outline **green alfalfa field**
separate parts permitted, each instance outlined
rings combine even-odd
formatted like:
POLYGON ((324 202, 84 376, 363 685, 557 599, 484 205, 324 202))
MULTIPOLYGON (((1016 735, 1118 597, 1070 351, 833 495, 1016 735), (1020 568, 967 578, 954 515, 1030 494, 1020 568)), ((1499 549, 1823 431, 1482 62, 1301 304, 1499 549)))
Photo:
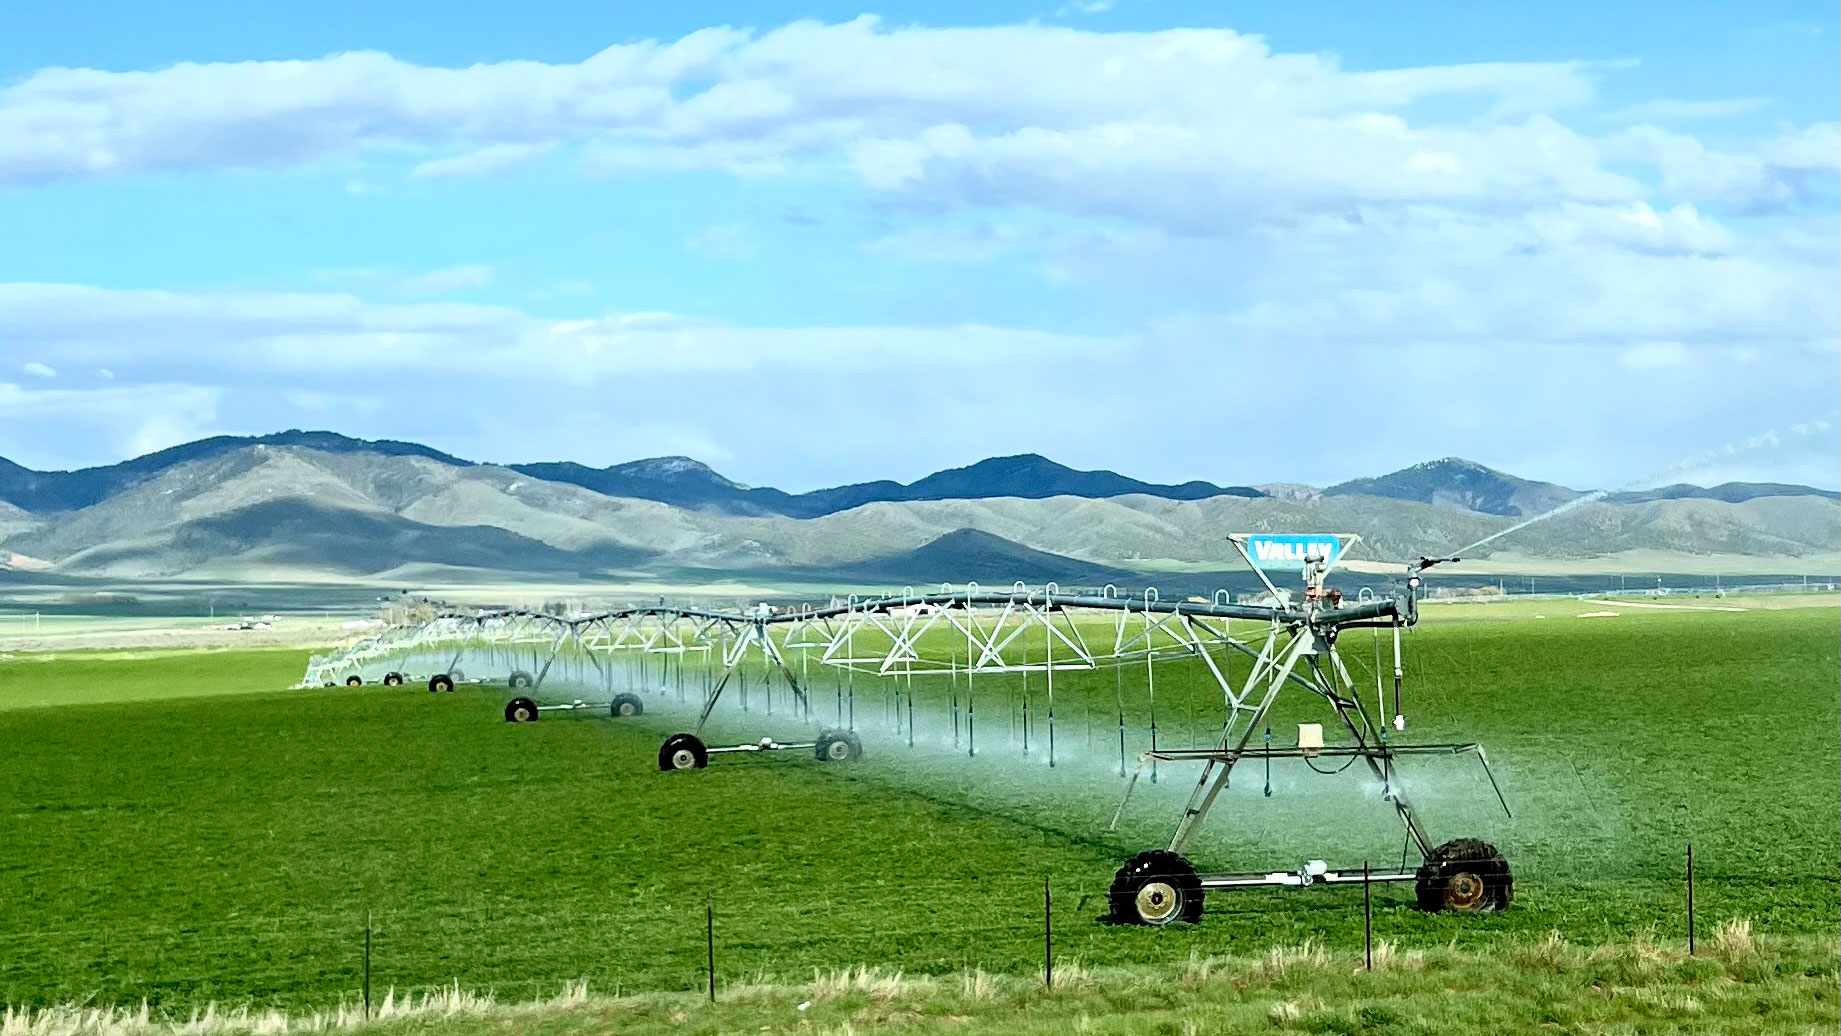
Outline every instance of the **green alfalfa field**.
MULTIPOLYGON (((363 983, 363 929, 371 918, 375 989, 454 985, 514 1000, 552 995, 573 979, 600 991, 671 995, 704 985, 706 905, 714 908, 720 984, 761 989, 858 964, 944 977, 975 969, 1024 981, 1042 970, 1044 880, 1054 894, 1053 957, 1072 973, 1167 967, 1173 976, 1211 957, 1249 959, 1309 943, 1343 963, 1360 958, 1363 914, 1359 888, 1214 893, 1203 925, 1152 930, 1100 925, 1110 874, 1126 856, 1165 840, 1194 772, 1173 766, 1141 786, 1116 832, 1105 829, 1119 798, 1117 701, 1124 700, 1128 755, 1147 747, 1143 673, 1057 678, 1058 767, 1043 763, 1040 686, 1031 755, 1019 751, 1020 685, 980 681, 977 759, 949 747, 948 686, 916 678, 917 747, 893 731, 886 685, 855 684, 868 756, 856 765, 822 765, 797 753, 715 760, 706 772, 658 773, 657 743, 692 720, 669 692, 637 720, 549 714, 533 725, 502 722, 503 690, 473 687, 437 696, 416 687, 288 690, 306 662, 300 651, 13 656, 0 673, 0 1003, 141 1003, 177 1013, 209 1001, 308 1009, 354 1001, 363 983)), ((1394 949, 1500 962, 1536 958, 1557 934, 1573 946, 1685 946, 1684 850, 1694 844, 1701 938, 1738 917, 1761 939, 1834 936, 1838 918, 1837 610, 1831 601, 1793 610, 1675 611, 1556 601, 1539 620, 1528 605, 1433 612, 1408 639, 1408 740, 1479 740, 1487 746, 1515 817, 1505 817, 1472 761, 1412 761, 1402 772, 1434 838, 1480 836, 1499 845, 1516 871, 1512 908, 1481 918, 1418 914, 1408 885, 1374 888, 1374 932, 1394 949)), ((1355 771, 1324 777, 1291 763, 1243 771, 1194 855, 1202 867, 1282 870, 1310 858, 1398 864, 1399 824, 1355 771)), ((1160 744, 1200 743, 1220 716, 1212 684, 1179 663, 1157 670, 1160 744)), ((801 733, 782 696, 771 718, 758 695, 749 714, 724 710, 711 741, 801 733)), ((1832 939, 1786 958, 1796 975, 1833 974, 1832 939)), ((1322 716, 1295 699, 1274 731, 1322 716)), ((1353 633, 1343 646, 1352 663, 1373 661, 1353 633)), ((824 681, 814 688, 821 713, 836 690, 824 681)))

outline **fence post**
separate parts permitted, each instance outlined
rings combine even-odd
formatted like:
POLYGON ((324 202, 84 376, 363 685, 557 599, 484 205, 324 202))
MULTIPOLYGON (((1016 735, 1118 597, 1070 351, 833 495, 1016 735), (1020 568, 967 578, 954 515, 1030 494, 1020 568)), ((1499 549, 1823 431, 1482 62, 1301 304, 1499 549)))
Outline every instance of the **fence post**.
POLYGON ((1373 961, 1371 889, 1370 868, 1369 861, 1364 860, 1363 873, 1365 966, 1367 971, 1372 971, 1373 961))
POLYGON ((363 945, 363 1015, 366 1022, 370 1020, 371 1010, 372 940, 373 932, 371 911, 367 908, 363 945))
POLYGON ((1052 989, 1052 899, 1049 876, 1044 876, 1044 979, 1046 988, 1052 989))
POLYGON ((1695 937, 1694 898, 1694 884, 1693 880, 1694 870, 1693 851, 1691 841, 1687 846, 1687 907, 1688 949, 1689 955, 1695 955, 1696 950, 1695 937))
POLYGON ((706 933, 708 976, 708 995, 711 1003, 716 1002, 716 978, 714 944, 713 927, 713 894, 706 893, 706 933))

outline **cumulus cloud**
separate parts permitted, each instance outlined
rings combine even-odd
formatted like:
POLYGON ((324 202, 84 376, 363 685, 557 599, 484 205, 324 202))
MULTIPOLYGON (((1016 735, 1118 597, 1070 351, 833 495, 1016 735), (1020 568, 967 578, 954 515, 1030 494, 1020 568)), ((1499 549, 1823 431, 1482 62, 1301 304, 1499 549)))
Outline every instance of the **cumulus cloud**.
POLYGON ((1588 67, 1574 63, 1488 63, 1350 73, 1322 55, 1275 54, 1261 39, 1224 30, 1094 33, 1034 25, 962 29, 886 28, 869 16, 843 24, 796 23, 762 34, 713 27, 673 41, 617 45, 575 64, 511 61, 454 68, 423 66, 368 51, 305 61, 186 63, 144 73, 58 68, 41 70, 0 93, 0 180, 25 183, 162 169, 288 166, 381 146, 474 147, 474 151, 424 162, 423 176, 495 171, 532 157, 559 140, 607 136, 652 150, 652 159, 767 140, 780 151, 833 145, 864 135, 910 134, 941 123, 1064 130, 1127 121, 1200 126, 1226 111, 1233 119, 1319 117, 1401 108, 1428 97, 1472 95, 1503 111, 1548 110, 1582 102, 1593 94, 1588 67))
MULTIPOLYGON (((965 28, 890 27, 867 17, 839 25, 802 22, 760 33, 723 28, 609 48, 579 63, 503 62, 442 69, 369 52, 307 61, 186 64, 145 72, 46 69, 0 91, 0 184, 26 185, 146 172, 323 165, 355 183, 384 182, 371 154, 408 155, 418 180, 497 174, 554 153, 588 176, 699 169, 807 185, 851 176, 870 200, 865 263, 979 263, 1003 279, 1035 276, 1084 308, 1118 298, 1102 333, 1060 333, 1004 324, 1087 327, 1069 314, 929 327, 894 318, 860 325, 746 326, 669 314, 581 312, 550 320, 508 307, 433 301, 492 285, 493 268, 476 264, 426 272, 350 271, 320 283, 397 302, 369 302, 344 292, 138 292, 51 285, 0 285, 0 339, 62 370, 116 369, 124 382, 288 383, 296 409, 332 403, 344 380, 377 372, 473 401, 466 411, 497 415, 486 388, 555 401, 539 423, 517 408, 474 430, 486 443, 580 414, 587 428, 611 389, 643 411, 624 426, 636 437, 749 455, 737 422, 772 419, 747 399, 773 371, 779 407, 874 422, 891 408, 1016 407, 1012 364, 1028 365, 1031 393, 1097 412, 1118 404, 1135 371, 1184 372, 1168 403, 1219 416, 1218 393, 1271 356, 1306 356, 1367 386, 1462 375, 1509 387, 1544 426, 1483 395, 1442 400, 1413 453, 1468 452, 1446 436, 1537 436, 1573 407, 1612 406, 1634 378, 1660 399, 1690 400, 1741 426, 1781 390, 1831 384, 1841 304, 1833 204, 1841 134, 1834 123, 1784 127, 1765 139, 1701 139, 1681 125, 1756 111, 1754 100, 1652 101, 1607 113, 1596 102, 1596 81, 1624 69, 1582 62, 1487 63, 1352 71, 1330 55, 1277 52, 1261 38, 1222 30, 1099 33, 1043 24, 965 28), (691 429, 682 411, 692 382, 713 401, 691 429)), ((721 224, 655 243, 717 257, 745 258, 773 227, 721 224)), ((961 430, 967 452, 1042 448, 1040 436, 961 430)), ((1657 436, 1696 434, 1661 410, 1645 418, 1657 436)), ((862 450, 867 472, 889 436, 829 447, 862 450)), ((1094 462, 1143 468, 1094 438, 1094 462)), ((1238 417, 1182 428, 1212 442, 1238 417)), ((1349 460, 1356 475, 1396 459, 1377 455, 1349 460)), ((825 214, 827 233, 849 234, 850 215, 825 214)), ((547 306, 570 309, 560 284, 547 306)))
POLYGON ((508 171, 529 163, 553 149, 553 143, 546 142, 533 144, 494 144, 462 154, 423 162, 413 168, 411 175, 418 179, 489 175, 508 171))
POLYGON ((1660 175, 1659 191, 1667 196, 1691 202, 1713 202, 1749 211, 1786 208, 1834 193, 1835 172, 1841 169, 1841 124, 1826 122, 1781 135, 1749 151, 1713 148, 1694 137, 1647 125, 1627 130, 1604 142, 1604 153, 1610 159, 1651 164, 1660 175))
POLYGON ((53 67, 0 91, 0 183, 29 184, 159 170, 292 166, 378 150, 434 152, 412 171, 419 178, 483 175, 511 169, 568 142, 582 143, 581 168, 597 176, 644 170, 722 170, 745 176, 775 175, 810 157, 846 155, 872 190, 971 204, 1020 204, 1206 230, 1275 214, 1332 210, 1353 202, 1501 205, 1718 203, 1749 207, 1789 204, 1807 193, 1799 178, 1833 171, 1837 144, 1833 125, 1802 128, 1751 149, 1721 150, 1647 123, 1740 113, 1755 100, 1650 101, 1615 114, 1645 123, 1602 140, 1563 124, 1558 116, 1595 100, 1595 80, 1615 68, 1581 62, 1494 62, 1349 71, 1331 55, 1276 52, 1261 38, 1216 28, 1103 33, 1038 24, 968 28, 888 27, 868 16, 846 23, 797 22, 763 33, 711 27, 673 41, 614 45, 578 63, 508 61, 455 68, 424 66, 372 51, 312 60, 190 63, 139 73, 53 67), (1624 168, 1632 163, 1660 170, 1660 197, 1624 168), (1423 113, 1436 108, 1465 113, 1437 120, 1423 113))
POLYGON ((23 364, 21 369, 26 374, 41 378, 54 378, 57 374, 57 370, 42 362, 32 361, 23 364))
POLYGON ((1690 121, 1727 118, 1757 111, 1770 105, 1769 98, 1745 97, 1711 100, 1691 101, 1662 98, 1627 106, 1610 113, 1605 117, 1612 121, 1638 123, 1690 121))
POLYGON ((312 373, 441 370, 517 379, 558 378, 587 383, 636 372, 676 373, 783 369, 861 371, 1003 367, 1048 355, 1072 358, 1124 348, 1128 339, 973 325, 941 327, 877 326, 748 327, 666 313, 625 313, 550 321, 512 308, 452 303, 381 304, 337 293, 191 293, 111 290, 84 286, 0 283, 0 337, 34 345, 47 355, 85 364, 107 364, 118 372, 238 370, 266 376, 312 373))
POLYGON ((0 441, 9 444, 9 459, 40 469, 73 467, 95 462, 98 454, 112 459, 143 454, 211 434, 223 392, 220 387, 153 380, 149 383, 88 389, 37 389, 0 381, 0 441), (54 435, 43 434, 47 427, 70 431, 54 435))

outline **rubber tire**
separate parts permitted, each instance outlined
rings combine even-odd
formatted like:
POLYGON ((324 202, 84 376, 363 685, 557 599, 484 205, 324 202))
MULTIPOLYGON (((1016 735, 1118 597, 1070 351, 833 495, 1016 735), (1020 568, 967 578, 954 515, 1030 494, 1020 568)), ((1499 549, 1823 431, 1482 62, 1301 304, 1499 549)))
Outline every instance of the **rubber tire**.
POLYGON ((659 767, 661 771, 669 772, 682 769, 705 769, 708 764, 708 754, 707 747, 695 734, 679 733, 670 736, 662 744, 659 753, 659 767), (690 767, 679 766, 678 755, 681 751, 689 753, 690 767))
POLYGON ((387 686, 399 686, 403 684, 404 679, 401 673, 393 671, 385 674, 381 682, 387 686))
POLYGON ((463 682, 465 678, 463 672, 458 669, 451 669, 446 675, 456 684, 463 682))
POLYGON ((540 715, 536 704, 532 699, 524 697, 519 697, 509 700, 504 710, 504 717, 507 723, 525 723, 537 721, 540 715))
POLYGON ((614 697, 610 703, 610 714, 616 718, 628 718, 642 715, 644 711, 644 705, 642 699, 632 693, 622 693, 614 697))
POLYGON ((860 740, 853 731, 838 729, 822 731, 816 740, 814 748, 816 758, 823 762, 844 762, 859 761, 862 757, 863 751, 860 740))
POLYGON ((1416 874, 1416 906, 1420 911, 1437 912, 1482 913, 1506 908, 1513 899, 1513 878, 1506 860, 1493 845, 1476 839, 1456 839, 1437 847, 1416 874), (1461 874, 1481 882, 1481 894, 1471 903, 1453 902, 1451 896, 1452 884, 1461 874))
POLYGON ((454 680, 449 674, 436 674, 429 679, 428 684, 429 693, 450 692, 454 691, 454 680))
POLYGON ((1195 868, 1179 854, 1162 848, 1136 854, 1118 870, 1109 891, 1110 923, 1160 927, 1177 922, 1194 924, 1201 920, 1205 894, 1195 868), (1162 921, 1148 918, 1141 914, 1137 905, 1138 894, 1147 885, 1158 880, 1176 889, 1179 899, 1178 908, 1162 921))
POLYGON ((520 689, 532 686, 534 681, 531 675, 523 671, 514 671, 509 675, 508 684, 513 689, 520 689))
POLYGON ((364 682, 362 677, 357 675, 352 675, 345 680, 346 686, 351 687, 361 686, 364 682))

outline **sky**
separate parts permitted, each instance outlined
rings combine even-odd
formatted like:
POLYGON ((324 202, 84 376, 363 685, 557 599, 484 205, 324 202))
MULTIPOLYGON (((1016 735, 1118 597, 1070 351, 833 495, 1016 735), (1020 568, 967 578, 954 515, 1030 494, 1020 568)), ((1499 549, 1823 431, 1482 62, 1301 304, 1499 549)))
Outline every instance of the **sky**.
POLYGON ((796 490, 880 478, 910 479, 993 455, 1029 452, 1156 481, 1331 483, 1449 455, 1585 489, 1668 481, 1781 480, 1836 487, 1841 356, 1837 9, 1808 3, 1272 4, 1130 0, 843 5, 836 3, 238 3, 47 4, 9 25, 0 54, 0 456, 40 470, 104 464, 207 435, 310 428, 423 442, 472 460, 613 462, 683 453, 746 483, 796 490))

